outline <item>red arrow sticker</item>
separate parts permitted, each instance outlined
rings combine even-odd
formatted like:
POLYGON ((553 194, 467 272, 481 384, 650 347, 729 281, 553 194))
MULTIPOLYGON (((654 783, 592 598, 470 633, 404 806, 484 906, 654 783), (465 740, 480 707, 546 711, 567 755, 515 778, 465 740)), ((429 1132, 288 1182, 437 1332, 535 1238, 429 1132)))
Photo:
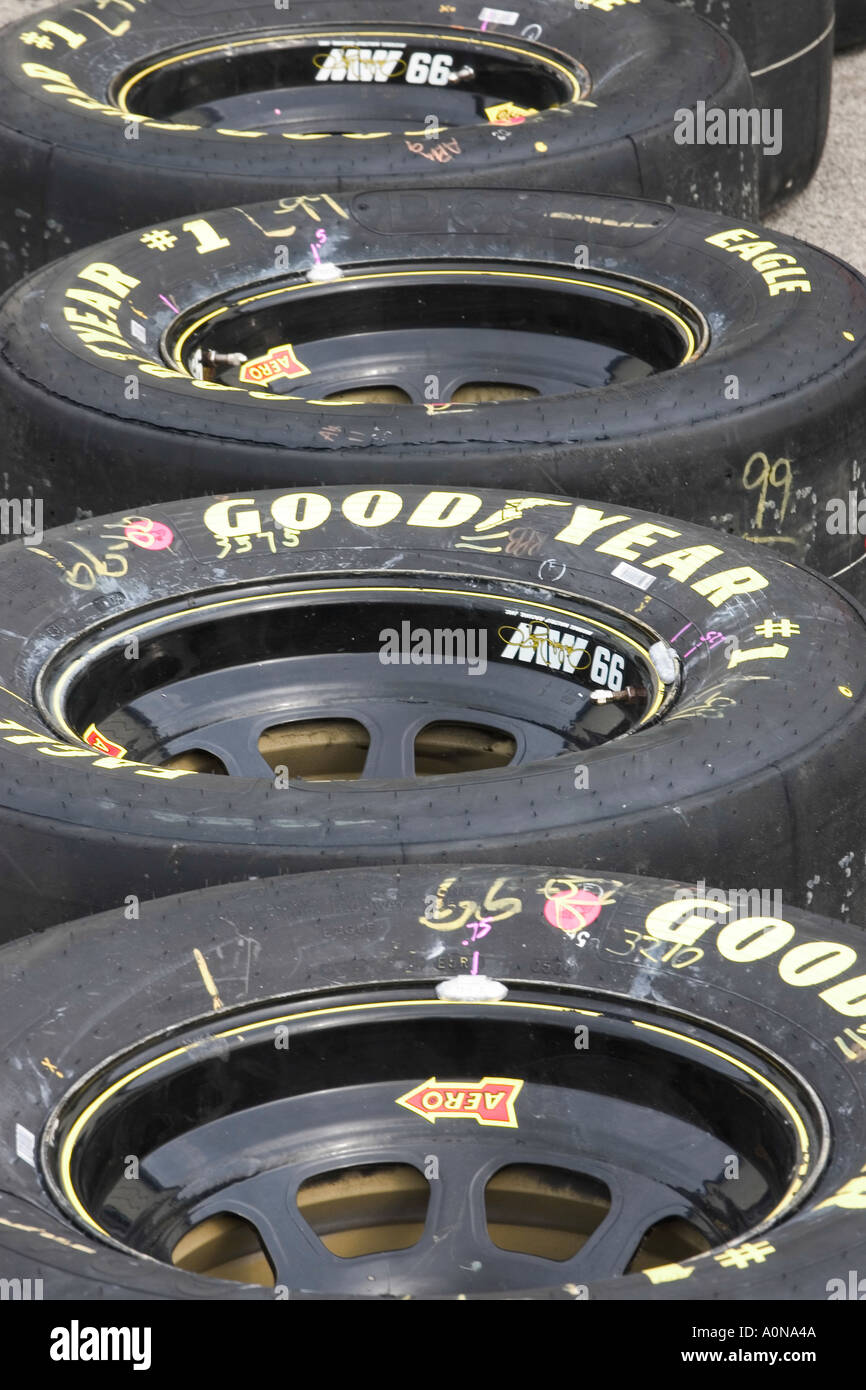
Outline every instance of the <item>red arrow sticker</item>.
POLYGON ((515 1102, 524 1082, 513 1078, 485 1077, 479 1082, 438 1082, 434 1076, 396 1099, 396 1103, 433 1123, 440 1118, 473 1118, 482 1126, 519 1127, 515 1112, 515 1102))
POLYGON ((309 369, 299 361, 291 344, 285 344, 273 348, 264 356, 247 361, 240 368, 239 376, 242 383, 257 385, 267 384, 278 378, 285 377, 290 378, 310 374, 309 369))

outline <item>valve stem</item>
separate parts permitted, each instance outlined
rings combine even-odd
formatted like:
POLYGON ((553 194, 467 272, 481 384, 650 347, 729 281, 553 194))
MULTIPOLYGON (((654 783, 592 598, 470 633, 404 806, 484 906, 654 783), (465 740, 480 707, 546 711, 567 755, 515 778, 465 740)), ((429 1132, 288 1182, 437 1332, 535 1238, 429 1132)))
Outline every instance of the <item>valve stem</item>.
POLYGON ((596 690, 591 692, 590 699, 600 705, 614 702, 627 703, 636 701, 644 698, 649 694, 645 688, 629 686, 618 692, 614 692, 606 690, 596 690))

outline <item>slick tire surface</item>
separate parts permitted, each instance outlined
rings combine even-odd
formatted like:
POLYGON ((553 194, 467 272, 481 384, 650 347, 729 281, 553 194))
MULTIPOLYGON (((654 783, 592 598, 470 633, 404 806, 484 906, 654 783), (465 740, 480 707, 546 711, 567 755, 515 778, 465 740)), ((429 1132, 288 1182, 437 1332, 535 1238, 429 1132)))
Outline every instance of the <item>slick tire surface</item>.
MULTIPOLYGON (((659 0, 577 12, 571 0, 538 0, 520 15, 522 29, 494 23, 481 32, 476 3, 460 0, 446 19, 436 0, 417 0, 407 26, 405 4, 389 0, 292 0, 291 12, 275 11, 272 0, 247 0, 241 7, 158 0, 112 19, 66 4, 5 29, 0 47, 0 162, 5 172, 0 208, 0 285, 6 285, 54 257, 137 226, 224 205, 284 195, 288 185, 308 194, 347 193, 372 185, 411 186, 417 182, 580 188, 704 205, 748 217, 757 213, 757 146, 679 146, 674 141, 675 112, 695 109, 699 101, 725 110, 752 106, 752 85, 738 47, 716 28, 659 0), (258 45, 268 33, 346 35, 346 25, 402 35, 402 43, 433 30, 458 56, 472 43, 513 60, 515 47, 548 54, 563 69, 583 65, 591 77, 593 105, 578 105, 565 87, 561 104, 510 126, 448 123, 447 143, 433 156, 424 117, 407 124, 398 105, 393 114, 396 128, 352 131, 352 115, 364 116, 364 84, 331 83, 337 93, 349 92, 340 132, 313 139, 285 138, 281 131, 233 130, 227 121, 128 119, 113 97, 129 70, 144 68, 161 54, 216 46, 229 35, 258 45)), ((430 97, 423 109, 438 118, 436 95, 442 85, 420 88, 430 97)))
MULTIPOLYGON (((562 492, 664 511, 752 539, 866 594, 863 454, 866 436, 866 281, 858 272, 819 250, 741 220, 647 202, 579 195, 452 190, 365 194, 341 201, 266 205, 209 214, 214 244, 202 254, 198 238, 177 222, 161 228, 160 250, 147 230, 89 249, 41 271, 9 293, 0 309, 0 416, 7 496, 42 500, 46 527, 114 509, 255 486, 424 481, 562 492), (237 368, 227 385, 194 380, 184 365, 183 344, 218 312, 221 297, 281 294, 283 284, 321 297, 321 320, 337 329, 344 313, 334 284, 307 285, 317 221, 345 272, 343 293, 365 285, 357 276, 393 270, 408 278, 429 266, 454 274, 481 262, 517 273, 543 276, 633 286, 638 296, 666 295, 693 307, 707 341, 685 365, 636 380, 537 399, 459 405, 335 405, 239 384, 237 368)), ((430 373, 449 367, 431 352, 430 373)), ((518 374, 521 362, 505 361, 501 372, 518 374)))
MULTIPOLYGON (((818 167, 825 144, 829 118, 834 44, 834 0, 697 0, 674 0, 678 4, 706 18, 728 32, 742 50, 752 77, 756 109, 781 113, 781 149, 774 155, 763 157, 760 167, 761 207, 765 208, 805 187, 818 167)), ((836 0, 836 34, 839 30, 841 6, 852 0, 836 0)), ((863 0, 853 0, 859 8, 863 0)))
MULTIPOLYGON (((43 1280, 44 1299, 270 1299, 276 1291, 182 1272, 108 1242, 50 1195, 43 1174, 52 1149, 49 1117, 62 1097, 88 1074, 150 1038, 214 1014, 193 954, 206 963, 231 1028, 232 1010, 273 1000, 326 999, 332 990, 388 982, 432 996, 434 983, 466 969, 453 930, 425 919, 426 904, 437 899, 442 871, 413 866, 392 870, 377 868, 218 888, 148 904, 132 927, 120 910, 63 926, 0 951, 0 983, 6 1003, 0 1023, 0 1125, 35 1145, 39 1167, 12 1157, 11 1144, 3 1145, 0 1173, 0 1275, 43 1280)), ((507 902, 481 945, 481 968, 493 979, 599 993, 599 1002, 632 999, 682 1031, 684 1017, 701 1019, 740 1043, 746 1041, 800 1075, 824 1110, 828 1152, 812 1156, 816 1178, 790 1216, 753 1236, 665 1268, 590 1283, 589 1300, 826 1300, 866 1258, 866 1178, 861 1140, 866 1117, 866 1079, 856 1032, 864 1013, 864 936, 848 925, 786 908, 784 920, 730 920, 718 907, 680 903, 701 946, 680 952, 646 919, 663 904, 675 904, 679 884, 618 874, 593 884, 607 899, 585 935, 565 934, 543 912, 550 896, 586 879, 571 862, 558 868, 448 866, 451 898, 482 903, 495 879, 497 905, 507 902)), ((559 1282, 554 1264, 549 1285, 514 1296, 565 1300, 575 1298, 575 1285, 559 1282)), ((475 1275, 458 1270, 453 1297, 481 1297, 475 1275)), ((419 1170, 432 1140, 427 1132, 419 1137, 419 1170)), ((395 1095, 417 1080, 396 1071, 395 1095)))
MULTIPOLYGON (((165 504, 137 518, 122 514, 48 533, 37 548, 16 542, 0 548, 0 831, 6 851, 1 940, 123 902, 244 878, 371 862, 451 862, 457 854, 483 861, 559 862, 576 854, 584 865, 780 889, 786 900, 845 919, 866 881, 861 828, 866 810, 866 650, 863 611, 838 588, 757 548, 669 518, 553 498, 408 487, 397 492, 369 485, 311 493, 243 493, 236 499, 165 504), (137 659, 164 661, 141 624, 178 601, 183 611, 277 579, 282 587, 374 583, 432 596, 451 586, 461 600, 486 593, 489 669, 466 699, 484 708, 481 684, 515 668, 511 638, 497 637, 502 622, 566 622, 582 599, 636 624, 650 692, 642 723, 628 735, 532 763, 403 781, 310 782, 172 771, 114 756, 112 714, 121 702, 102 677, 71 713, 44 681, 48 664, 86 660, 98 637, 102 652, 127 653, 130 630, 141 633, 137 659), (671 647, 666 656, 646 655, 661 640, 671 647), (84 737, 93 724, 108 745, 84 737)), ((573 676, 533 657, 526 675, 556 684, 557 698, 570 702, 573 676)), ((379 652, 383 643, 359 624, 357 638, 379 652)))

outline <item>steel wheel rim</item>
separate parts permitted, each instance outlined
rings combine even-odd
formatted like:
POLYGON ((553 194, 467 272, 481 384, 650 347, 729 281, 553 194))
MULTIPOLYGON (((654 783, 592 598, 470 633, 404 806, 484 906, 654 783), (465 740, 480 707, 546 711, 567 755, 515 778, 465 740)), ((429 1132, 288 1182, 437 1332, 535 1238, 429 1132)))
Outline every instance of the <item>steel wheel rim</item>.
POLYGON ((311 279, 286 278, 260 289, 252 285, 196 306, 172 320, 161 343, 162 358, 172 369, 238 389, 320 405, 364 407, 362 392, 373 392, 369 404, 411 404, 431 410, 520 397, 546 397, 633 383, 683 366, 701 357, 709 341, 709 325, 695 306, 659 286, 592 270, 581 272, 548 266, 509 267, 495 262, 367 269, 334 268, 327 235, 311 223, 311 247, 319 264, 311 279), (317 272, 334 271, 333 278, 320 283, 317 272))
POLYGON ((305 136, 347 134, 370 138, 393 133, 428 137, 431 97, 438 98, 436 135, 456 125, 521 121, 541 110, 585 101, 591 90, 591 76, 580 63, 559 52, 527 40, 455 34, 438 28, 359 25, 346 28, 240 34, 154 54, 124 70, 111 84, 107 97, 123 112, 194 127, 232 127, 232 131, 305 136))
POLYGON ((819 1180, 829 1147, 826 1115, 808 1084, 780 1060, 727 1030, 617 997, 517 984, 502 1001, 462 1005, 437 999, 431 986, 353 991, 226 1013, 148 1041, 90 1074, 56 1107, 43 1136, 41 1164, 55 1197, 89 1233, 168 1264, 190 1235, 221 1215, 248 1221, 260 1235, 276 1285, 318 1292, 415 1296, 502 1292, 619 1276, 627 1270, 663 1268, 676 1258, 708 1258, 725 1245, 752 1238, 792 1214, 819 1180), (342 1255, 321 1239, 335 1234, 333 1196, 346 1173, 359 1189, 371 1174, 381 1199, 359 1219, 359 1202, 343 1202, 342 1255), (488 1078, 494 1118, 476 1126, 471 1113, 443 1109, 488 1078), (394 1208, 394 1194, 422 1191, 416 1178, 387 1180, 390 1168, 410 1169, 430 1180, 421 1232, 418 1202, 394 1208), (397 1233, 397 1247, 351 1254, 351 1240, 401 1223, 416 1229, 397 1233), (554 1242, 544 1254, 499 1244, 504 1230, 519 1224, 554 1242), (544 1188, 574 1213, 568 1233, 538 1215, 539 1187, 544 1188), (298 1209, 298 1193, 318 1189, 319 1230, 298 1209), (724 1184, 722 1160, 737 1157, 741 1181, 724 1184), (139 1157, 137 1182, 121 1177, 121 1157, 139 1157), (453 1227, 454 1261, 434 1254, 453 1227), (587 1231, 589 1209, 605 1207, 604 1187, 610 1200, 594 1229, 587 1231), (504 1191, 490 1200, 490 1182, 504 1176, 504 1191), (420 1089, 433 1076, 444 1099, 420 1089), (577 1238, 577 1249, 562 1257, 565 1235, 577 1238), (322 1180, 331 1188, 331 1215, 321 1197, 322 1180), (682 1224, 673 1235, 658 1229, 670 1218, 682 1224), (590 1033, 585 1051, 575 1042, 580 1028, 590 1033), (424 1168, 438 1153, 439 1173, 424 1168), (195 1173, 213 1174, 196 1188, 195 1173))
POLYGON ((678 681, 663 683, 652 656, 657 634, 630 616, 576 598, 553 604, 536 599, 532 586, 493 587, 487 580, 359 577, 351 583, 341 580, 260 585, 183 598, 90 630, 58 653, 38 677, 36 705, 59 736, 121 758, 163 765, 193 750, 217 759, 223 767, 180 762, 181 770, 274 778, 274 771, 307 780, 367 778, 408 779, 450 773, 484 773, 484 769, 527 764, 585 751, 653 723, 670 711, 678 695, 678 681), (348 766, 328 760, 333 742, 347 750, 348 766), (342 722, 328 742, 321 729, 342 722))

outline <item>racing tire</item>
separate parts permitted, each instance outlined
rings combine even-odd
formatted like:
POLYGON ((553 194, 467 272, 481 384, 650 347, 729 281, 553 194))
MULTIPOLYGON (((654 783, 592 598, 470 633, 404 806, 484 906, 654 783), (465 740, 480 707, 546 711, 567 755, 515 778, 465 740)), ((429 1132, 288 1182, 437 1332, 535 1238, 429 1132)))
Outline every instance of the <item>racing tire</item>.
MULTIPOLYGON (((148 904, 132 926, 119 909, 5 947, 0 954, 2 988, 0 1124, 17 1139, 0 1156, 0 1269, 51 1300, 233 1300, 373 1297, 447 1299, 818 1301, 851 1297, 847 1271, 861 1269, 866 1248, 864 1024, 863 934, 850 926, 786 908, 782 918, 730 910, 721 892, 701 898, 675 882, 577 872, 570 863, 557 869, 515 866, 373 868, 212 889, 148 904), (294 1205, 317 1179, 391 1172, 405 1164, 429 1204, 402 1216, 420 1223, 398 1253, 336 1252, 312 1232, 334 1231, 294 1205), (555 1172, 560 1197, 575 1175, 614 1195, 606 1217, 575 1255, 501 1238, 507 1208, 494 1210, 473 1175, 489 1183, 516 1163, 527 1177, 555 1172), (230 1268, 194 1234, 243 1213, 271 1264, 242 1250, 230 1268), (658 1217, 686 1219, 700 1240, 650 1249, 641 1233, 658 1217)), ((519 1225, 532 1227, 524 1187, 519 1225)))
POLYGON ((109 15, 66 4, 5 29, 0 50, 0 164, 4 169, 0 216, 0 284, 5 286, 57 256, 138 226, 225 205, 280 197, 290 187, 315 196, 350 193, 372 185, 523 185, 666 198, 752 218, 757 212, 757 145, 675 142, 676 119, 705 105, 726 111, 752 106, 752 88, 744 60, 735 44, 712 25, 657 0, 619 7, 574 7, 572 0, 547 0, 521 13, 522 33, 513 11, 491 10, 493 22, 479 24, 478 7, 461 0, 445 14, 436 0, 417 0, 409 25, 397 0, 294 0, 286 16, 269 0, 247 0, 241 7, 156 0, 143 8, 117 5, 109 15), (347 57, 345 41, 376 35, 369 61, 347 57))
MULTIPOLYGON (((813 0, 792 4, 777 0, 675 0, 729 32, 744 54, 752 80, 757 110, 781 114, 781 124, 777 130, 779 149, 761 160, 760 175, 761 208, 767 208, 805 188, 818 168, 825 144, 829 119, 834 43, 834 8, 838 12, 844 0, 813 0)), ((835 28, 838 35, 839 20, 836 16, 835 28)))
POLYGON ((860 465, 866 440, 866 281, 855 269, 797 240, 696 210, 589 195, 455 191, 363 194, 347 201, 294 198, 137 232, 47 267, 9 293, 0 312, 0 429, 5 442, 4 479, 7 498, 39 499, 47 527, 116 509, 257 486, 339 484, 359 477, 389 484, 424 481, 561 492, 662 511, 756 541, 866 594, 866 490, 860 465), (202 355, 221 359, 205 370, 202 355))
POLYGON ((0 940, 121 904, 228 881, 371 862, 561 862, 575 856, 591 870, 623 864, 630 872, 753 885, 845 920, 866 880, 861 831, 866 805, 866 648, 863 611, 837 587, 758 548, 670 518, 551 496, 369 486, 181 502, 81 523, 0 548, 0 827, 6 854, 0 940))

